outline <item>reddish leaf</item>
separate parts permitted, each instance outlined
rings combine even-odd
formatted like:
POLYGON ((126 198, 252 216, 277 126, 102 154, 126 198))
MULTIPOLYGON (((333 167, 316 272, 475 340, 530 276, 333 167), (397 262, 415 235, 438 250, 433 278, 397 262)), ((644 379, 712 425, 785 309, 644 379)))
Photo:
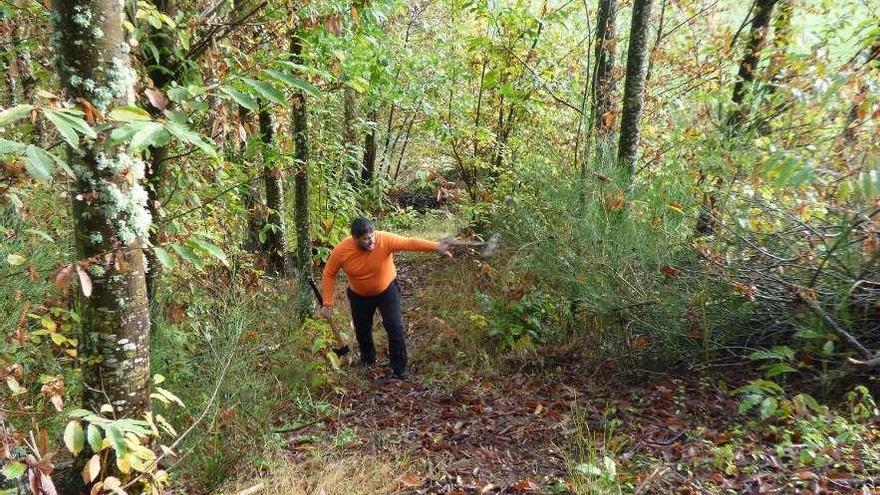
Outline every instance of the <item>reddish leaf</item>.
POLYGON ((155 108, 159 110, 164 110, 168 104, 168 100, 162 91, 152 88, 147 88, 144 92, 148 99, 151 105, 155 108))
POLYGON ((63 267, 57 271, 53 277, 53 282, 56 287, 62 292, 66 291, 72 277, 74 267, 73 263, 63 267))
POLYGON ((85 120, 90 126, 94 126, 95 124, 104 120, 104 115, 87 100, 83 98, 77 98, 76 103, 85 115, 85 120))
POLYGON ((676 276, 680 274, 681 272, 680 270, 672 266, 668 265, 663 265, 660 269, 661 273, 668 276, 676 276))
POLYGON ((27 341, 27 334, 25 331, 27 320, 27 315, 30 308, 30 301, 25 301, 24 305, 20 314, 19 320, 16 327, 16 339, 21 346, 27 341))

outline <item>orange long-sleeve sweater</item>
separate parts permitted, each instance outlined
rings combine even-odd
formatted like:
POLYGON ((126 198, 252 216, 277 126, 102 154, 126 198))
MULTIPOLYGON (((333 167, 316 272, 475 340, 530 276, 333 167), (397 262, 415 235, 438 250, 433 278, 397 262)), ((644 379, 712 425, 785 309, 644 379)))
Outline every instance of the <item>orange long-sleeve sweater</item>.
POLYGON ((438 243, 418 238, 409 238, 382 231, 375 231, 375 245, 372 251, 361 250, 353 236, 349 236, 335 246, 330 255, 322 277, 323 302, 325 306, 333 306, 335 283, 340 268, 345 274, 350 288, 355 294, 365 297, 371 297, 380 294, 389 286, 396 276, 396 270, 392 254, 398 251, 432 251, 438 249, 438 243))

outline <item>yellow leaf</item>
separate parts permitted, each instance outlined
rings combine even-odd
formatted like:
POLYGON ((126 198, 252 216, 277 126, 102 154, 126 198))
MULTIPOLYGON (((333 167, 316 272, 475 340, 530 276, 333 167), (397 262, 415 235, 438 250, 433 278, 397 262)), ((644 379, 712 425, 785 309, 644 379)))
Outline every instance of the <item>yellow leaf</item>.
POLYGON ((117 467, 121 473, 125 474, 129 474, 131 471, 131 465, 126 456, 125 458, 117 458, 116 463, 117 467))

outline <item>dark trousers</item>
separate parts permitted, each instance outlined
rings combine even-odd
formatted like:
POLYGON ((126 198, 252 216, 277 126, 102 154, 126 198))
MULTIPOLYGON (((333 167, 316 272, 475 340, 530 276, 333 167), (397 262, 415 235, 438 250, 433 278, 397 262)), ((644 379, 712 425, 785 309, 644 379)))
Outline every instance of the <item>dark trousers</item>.
POLYGON ((351 307, 351 312, 360 351, 360 358, 363 363, 372 363, 376 361, 376 351, 372 335, 373 317, 377 308, 379 309, 388 338, 389 350, 391 367, 395 373, 401 374, 406 371, 407 361, 407 355, 401 311, 401 302, 400 291, 398 283, 395 279, 381 294, 371 297, 364 297, 356 294, 348 288, 347 293, 351 307))

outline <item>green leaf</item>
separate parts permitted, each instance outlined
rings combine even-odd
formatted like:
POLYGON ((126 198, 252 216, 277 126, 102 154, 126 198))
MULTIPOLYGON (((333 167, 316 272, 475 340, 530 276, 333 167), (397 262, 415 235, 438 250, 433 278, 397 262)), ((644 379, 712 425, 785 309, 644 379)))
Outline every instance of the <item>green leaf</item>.
POLYGON ((38 236, 45 240, 49 242, 55 242, 53 238, 48 234, 40 230, 29 228, 31 229, 26 229, 25 232, 38 236))
POLYGON ((15 106, 2 111, 0 111, 0 126, 8 124, 21 119, 29 115, 34 107, 31 105, 24 104, 15 106))
POLYGON ((210 242, 197 237, 192 237, 187 241, 195 247, 209 254, 219 260, 224 266, 228 267, 229 265, 227 258, 221 248, 210 242))
POLYGON ((761 403, 760 410, 760 414, 762 419, 766 419, 773 415, 777 411, 778 407, 778 403, 776 399, 772 397, 765 397, 761 403))
POLYGON ((258 102, 248 95, 232 88, 221 88, 221 92, 227 95, 239 105, 254 112, 259 111, 259 106, 258 102))
POLYGON ((320 90, 316 87, 308 82, 286 73, 270 69, 263 71, 274 79, 286 85, 306 92, 314 96, 319 96, 320 90))
POLYGON ((334 79, 334 76, 329 72, 316 68, 303 65, 288 61, 278 61, 278 63, 298 73, 313 74, 318 76, 325 80, 329 81, 334 79))
POLYGON ((790 365, 786 363, 776 363, 766 368, 765 373, 767 377, 774 377, 782 374, 796 372, 797 370, 790 365))
POLYGON ((18 155, 23 153, 27 146, 26 144, 18 142, 8 140, 0 138, 0 156, 10 155, 11 154, 18 155))
POLYGON ((168 251, 161 247, 153 246, 153 251, 160 263, 164 268, 169 269, 173 267, 175 263, 175 259, 168 251))
POLYGON ((168 143, 169 135, 162 125, 154 122, 138 122, 140 128, 132 137, 128 147, 129 151, 136 151, 151 146, 160 146, 168 143))
POLYGON ((200 271, 204 265, 200 257, 196 254, 194 250, 188 246, 176 244, 169 244, 174 251, 185 260, 191 263, 200 271))
POLYGON ((136 106, 128 105, 130 106, 118 107, 111 111, 107 116, 108 119, 115 121, 122 122, 145 121, 152 120, 148 112, 136 106))
POLYGON ((97 138, 97 132, 82 118, 84 115, 82 111, 71 109, 64 109, 60 110, 54 111, 56 116, 66 122, 67 124, 80 133, 88 137, 93 139, 97 138))
POLYGON ((180 124, 168 120, 165 124, 165 129, 180 140, 194 145, 201 149, 205 154, 216 158, 218 155, 216 150, 197 133, 180 124))
POLYGON ((242 78, 242 81, 253 89, 262 96, 267 99, 278 104, 286 104, 284 93, 269 83, 248 78, 242 78))
POLYGON ((106 434, 117 456, 122 458, 127 452, 127 450, 123 434, 119 427, 114 424, 110 424, 105 429, 106 434))
POLYGON ((63 436, 64 443, 68 450, 76 456, 83 449, 85 441, 85 435, 80 421, 76 420, 71 420, 66 427, 63 436))
POLYGON ((20 478, 25 472, 27 467, 24 463, 16 461, 10 461, 5 464, 3 468, 0 472, 6 479, 11 480, 16 480, 20 478))
POLYGON ((174 87, 165 92, 170 100, 176 102, 180 102, 190 97, 190 94, 185 87, 174 87))
POLYGON ((41 182, 47 182, 51 176, 53 171, 56 159, 50 154, 41 148, 33 145, 28 145, 24 155, 25 167, 30 174, 37 180, 41 182))
POLYGON ((79 138, 76 132, 72 126, 59 116, 58 112, 50 109, 44 109, 43 112, 47 119, 53 123, 61 136, 68 145, 75 149, 79 148, 79 138))
POLYGON ((102 436, 100 431, 98 427, 90 423, 87 427, 87 440, 92 451, 96 453, 100 451, 102 443, 102 436))
POLYGON ((761 402, 763 396, 756 394, 749 394, 740 404, 738 410, 739 414, 745 414, 750 410, 756 405, 761 402))

